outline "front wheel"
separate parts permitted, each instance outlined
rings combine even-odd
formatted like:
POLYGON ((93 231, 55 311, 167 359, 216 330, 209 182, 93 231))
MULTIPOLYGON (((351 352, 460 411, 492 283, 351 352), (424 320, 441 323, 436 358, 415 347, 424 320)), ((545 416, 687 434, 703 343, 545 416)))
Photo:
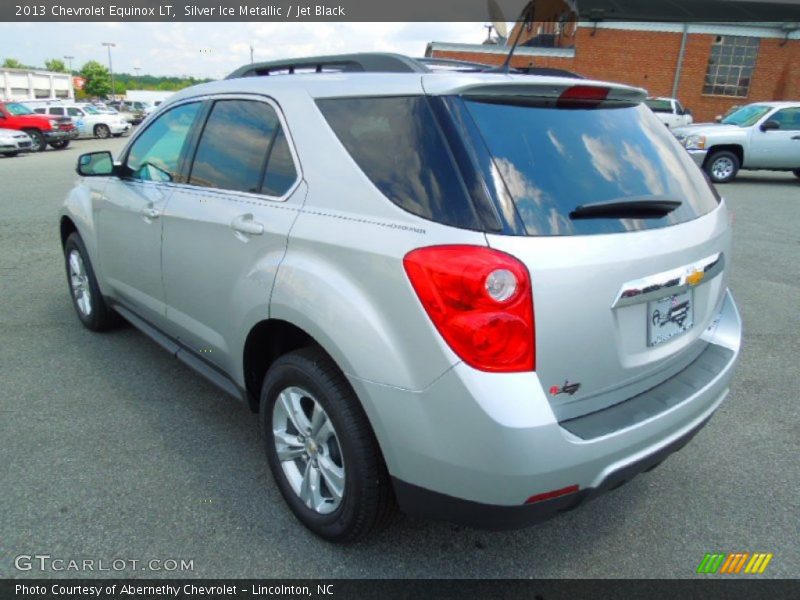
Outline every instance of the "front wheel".
POLYGON ((26 132, 31 138, 32 142, 32 146, 31 148, 33 152, 41 152, 45 150, 47 146, 47 143, 43 135, 40 131, 34 130, 26 130, 26 132))
POLYGON ((120 318, 107 304, 100 291, 95 274, 84 245, 80 237, 76 232, 68 237, 64 247, 65 263, 69 286, 74 307, 80 320, 85 327, 94 331, 100 331, 108 329, 120 323, 120 318))
POLYGON ((726 183, 732 181, 736 176, 740 167, 740 161, 735 153, 725 150, 717 151, 710 155, 705 164, 704 168, 710 179, 715 183, 726 183))
POLYGON ((111 134, 110 130, 108 126, 104 124, 97 124, 94 129, 94 133, 97 138, 104 139, 108 138, 111 134))
POLYGON ((325 353, 317 348, 306 348, 283 355, 268 370, 261 392, 260 414, 269 465, 280 492, 297 518, 314 533, 331 542, 343 543, 355 541, 385 526, 395 511, 395 502, 389 476, 376 440, 362 407, 343 374, 325 353))
POLYGON ((60 140, 49 144, 55 149, 60 150, 64 149, 68 147, 70 143, 70 140, 60 140))

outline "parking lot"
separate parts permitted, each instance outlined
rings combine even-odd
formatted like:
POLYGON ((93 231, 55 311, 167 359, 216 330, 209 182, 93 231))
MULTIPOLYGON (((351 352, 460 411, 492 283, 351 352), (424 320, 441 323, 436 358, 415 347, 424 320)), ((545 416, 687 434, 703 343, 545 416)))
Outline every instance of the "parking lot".
POLYGON ((688 446, 654 470, 570 513, 530 529, 496 533, 402 517, 380 536, 356 546, 340 547, 320 541, 294 520, 271 480, 254 416, 130 327, 98 336, 82 328, 69 301, 55 213, 75 177, 74 164, 81 151, 120 149, 126 140, 74 141, 67 150, 0 159, 0 359, 3 381, 0 391, 0 437, 3 451, 0 466, 0 577, 91 576, 88 572, 17 571, 13 557, 22 554, 45 554, 62 559, 193 560, 193 570, 182 573, 125 569, 118 574, 135 576, 246 577, 459 577, 464 578, 691 577, 706 552, 773 552, 765 577, 800 577, 800 380, 800 180, 790 174, 743 172, 736 182, 719 187, 735 214, 730 280, 745 326, 742 354, 729 397, 709 424, 688 446))

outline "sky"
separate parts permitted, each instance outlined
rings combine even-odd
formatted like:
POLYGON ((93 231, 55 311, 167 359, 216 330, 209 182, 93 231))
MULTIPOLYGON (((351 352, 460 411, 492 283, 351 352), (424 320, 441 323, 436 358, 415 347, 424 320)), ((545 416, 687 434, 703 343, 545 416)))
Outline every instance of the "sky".
POLYGON ((254 60, 259 61, 293 57, 369 51, 397 52, 413 56, 423 56, 427 43, 432 41, 449 42, 480 43, 487 35, 482 23, 278 23, 262 22, 238 23, 181 22, 173 23, 0 23, 0 62, 7 57, 13 57, 25 64, 43 66, 45 59, 73 56, 72 65, 75 70, 89 60, 96 60, 108 65, 107 49, 101 43, 113 41, 112 58, 114 71, 136 74, 135 68, 140 67, 139 74, 222 78, 236 68, 250 61, 250 45, 254 46, 254 60))

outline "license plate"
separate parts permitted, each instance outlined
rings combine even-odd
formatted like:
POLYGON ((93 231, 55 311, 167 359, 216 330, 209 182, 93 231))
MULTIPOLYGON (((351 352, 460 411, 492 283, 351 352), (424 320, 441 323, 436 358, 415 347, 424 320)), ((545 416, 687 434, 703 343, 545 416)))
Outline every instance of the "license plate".
POLYGON ((693 306, 692 289, 684 292, 648 302, 648 346, 654 346, 662 343, 689 330, 693 325, 693 306))

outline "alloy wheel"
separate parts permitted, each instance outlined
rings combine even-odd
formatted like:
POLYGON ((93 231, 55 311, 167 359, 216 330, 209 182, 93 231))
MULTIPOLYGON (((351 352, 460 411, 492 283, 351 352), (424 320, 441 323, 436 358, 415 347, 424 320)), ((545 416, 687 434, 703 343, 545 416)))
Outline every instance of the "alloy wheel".
POLYGON ((88 317, 92 311, 92 301, 88 275, 82 258, 80 254, 77 250, 72 250, 69 255, 68 263, 70 284, 77 307, 83 316, 88 317))

